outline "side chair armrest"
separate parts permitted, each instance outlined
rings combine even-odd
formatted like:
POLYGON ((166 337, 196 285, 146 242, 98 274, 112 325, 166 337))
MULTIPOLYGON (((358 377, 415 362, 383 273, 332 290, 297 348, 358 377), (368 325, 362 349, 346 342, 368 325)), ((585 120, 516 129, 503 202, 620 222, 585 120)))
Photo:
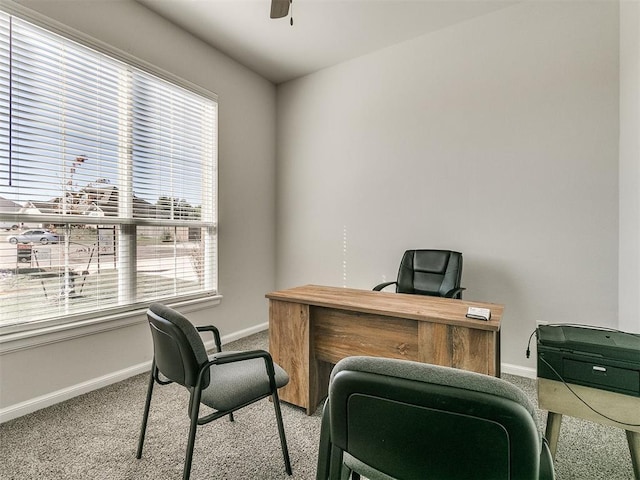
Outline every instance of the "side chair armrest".
POLYGON ((275 371, 272 357, 271 357, 270 353, 264 350, 250 350, 252 351, 237 352, 224 354, 207 362, 201 369, 201 371, 213 365, 219 365, 236 362, 259 358, 263 357, 270 382, 270 386, 272 390, 276 390, 275 383, 275 371))
POLYGON ((218 365, 240 361, 258 358, 265 358, 266 361, 273 363, 272 358, 268 351, 262 350, 253 350, 249 351, 224 353, 209 362, 211 365, 218 364, 218 365))
POLYGON ((220 334, 218 329, 215 326, 211 325, 207 325, 203 326, 197 326, 196 329, 198 332, 202 332, 209 331, 213 333, 214 339, 216 346, 217 352, 221 352, 222 351, 220 334))
POLYGON ((390 285, 397 284, 397 281, 393 281, 391 282, 386 282, 376 285, 373 289, 373 291, 380 291, 390 285))

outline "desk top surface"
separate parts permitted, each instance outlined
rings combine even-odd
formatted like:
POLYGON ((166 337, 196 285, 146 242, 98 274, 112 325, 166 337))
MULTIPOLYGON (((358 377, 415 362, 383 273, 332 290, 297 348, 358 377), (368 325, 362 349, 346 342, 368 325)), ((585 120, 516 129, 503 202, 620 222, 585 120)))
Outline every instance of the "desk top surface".
POLYGON ((402 318, 461 326, 483 330, 499 330, 504 307, 503 305, 437 297, 335 287, 312 285, 307 285, 284 290, 277 291, 266 294, 267 299, 301 303, 316 306, 383 315, 402 318), (470 319, 465 316, 469 307, 476 307, 487 308, 491 310, 491 319, 487 321, 470 319))

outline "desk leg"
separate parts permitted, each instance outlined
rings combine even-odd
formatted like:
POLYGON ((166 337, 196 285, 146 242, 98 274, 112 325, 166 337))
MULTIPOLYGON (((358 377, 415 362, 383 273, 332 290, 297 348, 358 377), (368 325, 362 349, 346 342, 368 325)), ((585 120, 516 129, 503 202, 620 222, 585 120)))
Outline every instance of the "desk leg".
POLYGON ((271 300, 269 308, 269 350, 274 360, 289 374, 290 382, 279 390, 279 396, 280 400, 305 408, 308 412, 315 409, 316 405, 311 405, 317 396, 315 392, 315 381, 316 377, 315 364, 311 358, 311 347, 309 317, 309 306, 295 303, 271 300))
POLYGON ((493 336, 494 341, 495 355, 495 376, 499 378, 501 377, 501 334, 500 330, 496 331, 493 336))
POLYGON ((546 428, 545 437, 549 443, 549 447, 552 458, 556 459, 555 458, 559 436, 562 418, 562 414, 552 412, 548 412, 546 428))
POLYGON ((640 480, 640 432, 637 432, 626 430, 626 434, 630 452, 634 474, 636 480, 640 480))

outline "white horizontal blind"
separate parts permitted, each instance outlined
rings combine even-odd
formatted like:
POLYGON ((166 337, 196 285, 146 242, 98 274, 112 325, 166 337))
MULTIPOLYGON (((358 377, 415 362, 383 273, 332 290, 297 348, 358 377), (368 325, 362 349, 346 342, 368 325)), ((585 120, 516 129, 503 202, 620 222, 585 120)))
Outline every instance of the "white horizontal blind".
POLYGON ((117 179, 119 146, 118 133, 121 77, 126 76, 125 65, 14 18, 12 22, 11 55, 11 145, 10 170, 6 174, 8 182, 2 185, 1 195, 31 207, 31 213, 73 215, 86 212, 91 206, 91 200, 83 189, 87 185, 102 180, 111 181, 117 179))
POLYGON ((0 12, 0 154, 0 221, 3 227, 15 225, 22 227, 3 236, 0 229, 0 327, 84 314, 143 302, 216 292, 216 179, 217 105, 214 101, 20 19, 0 12))
MULTIPOLYGON (((215 110, 212 104, 197 101, 196 95, 185 90, 180 90, 143 72, 135 72, 133 79, 132 142, 134 159, 133 188, 139 198, 153 199, 158 197, 158 191, 163 193, 158 214, 161 218, 187 220, 202 220, 210 222, 212 218, 203 218, 199 208, 203 203, 203 193, 213 190, 212 179, 201 176, 202 169, 211 170, 215 110)), ((134 212, 134 216, 144 216, 144 212, 134 212)))
POLYGON ((198 101, 197 95, 185 90, 180 90, 144 72, 136 71, 132 79, 132 119, 133 185, 134 197, 133 214, 136 219, 148 217, 139 200, 157 199, 154 215, 157 219, 167 220, 175 225, 187 222, 186 226, 164 226, 159 236, 153 234, 153 227, 138 227, 138 251, 137 288, 138 298, 149 299, 175 293, 189 294, 197 290, 204 279, 204 258, 207 245, 211 245, 213 236, 213 175, 202 175, 202 171, 211 171, 214 148, 215 104, 198 101), (154 252, 153 258, 148 260, 142 252, 145 248, 154 252), (164 271, 172 271, 176 274, 171 277, 155 274, 164 271), (203 222, 204 228, 191 227, 187 224, 203 222), (153 245, 148 245, 151 238, 157 239, 153 245), (162 254, 172 249, 172 255, 162 254))
MULTIPOLYGON (((10 25, 9 16, 4 14, 0 13, 0 157, 2 160, 2 167, 0 170, 0 185, 7 185, 9 182, 9 176, 11 171, 11 167, 8 161, 10 154, 10 144, 9 140, 10 122, 10 70, 11 66, 10 55, 10 25)), ((0 209, 6 209, 3 200, 0 200, 0 209)))

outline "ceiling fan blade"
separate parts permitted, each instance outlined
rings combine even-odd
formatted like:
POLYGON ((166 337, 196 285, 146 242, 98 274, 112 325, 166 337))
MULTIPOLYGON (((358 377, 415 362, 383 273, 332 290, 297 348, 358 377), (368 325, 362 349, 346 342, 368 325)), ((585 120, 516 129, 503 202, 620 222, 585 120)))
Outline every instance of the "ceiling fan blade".
POLYGON ((290 4, 290 0, 272 0, 271 7, 270 18, 281 18, 287 16, 289 9, 290 4))

